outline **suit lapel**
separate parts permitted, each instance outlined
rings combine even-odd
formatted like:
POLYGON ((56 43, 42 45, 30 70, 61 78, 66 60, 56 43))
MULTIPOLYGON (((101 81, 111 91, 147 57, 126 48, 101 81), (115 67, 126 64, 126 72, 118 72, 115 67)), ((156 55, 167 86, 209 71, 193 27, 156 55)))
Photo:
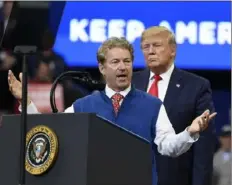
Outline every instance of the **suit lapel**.
POLYGON ((184 85, 182 80, 181 71, 175 67, 171 76, 169 84, 167 90, 164 100, 164 105, 166 109, 168 116, 172 110, 175 109, 176 102, 178 101, 178 97, 180 96, 180 92, 184 85))
POLYGON ((144 69, 146 70, 142 71, 140 81, 139 79, 140 83, 138 83, 136 88, 138 89, 146 92, 147 91, 148 83, 149 83, 150 71, 149 69, 144 69))

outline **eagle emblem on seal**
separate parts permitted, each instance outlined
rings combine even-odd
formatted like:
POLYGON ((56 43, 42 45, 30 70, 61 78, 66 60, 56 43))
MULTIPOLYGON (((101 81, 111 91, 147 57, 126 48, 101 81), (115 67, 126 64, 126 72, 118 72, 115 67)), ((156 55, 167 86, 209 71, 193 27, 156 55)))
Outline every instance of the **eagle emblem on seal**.
POLYGON ((31 155, 32 155, 31 157, 36 161, 34 162, 39 163, 44 162, 44 160, 48 153, 48 151, 46 151, 46 147, 47 143, 43 138, 37 138, 33 143, 33 150, 31 151, 31 155))

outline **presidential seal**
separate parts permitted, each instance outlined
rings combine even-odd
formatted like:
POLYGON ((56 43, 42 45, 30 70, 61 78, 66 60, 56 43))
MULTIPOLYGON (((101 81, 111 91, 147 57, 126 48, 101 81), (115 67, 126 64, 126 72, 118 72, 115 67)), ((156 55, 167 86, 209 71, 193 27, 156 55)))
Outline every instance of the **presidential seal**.
POLYGON ((56 134, 49 128, 46 126, 40 125, 33 128, 27 133, 26 140, 27 145, 26 152, 26 156, 25 165, 26 171, 33 175, 40 175, 46 172, 54 163, 55 162, 58 151, 58 140, 56 134))

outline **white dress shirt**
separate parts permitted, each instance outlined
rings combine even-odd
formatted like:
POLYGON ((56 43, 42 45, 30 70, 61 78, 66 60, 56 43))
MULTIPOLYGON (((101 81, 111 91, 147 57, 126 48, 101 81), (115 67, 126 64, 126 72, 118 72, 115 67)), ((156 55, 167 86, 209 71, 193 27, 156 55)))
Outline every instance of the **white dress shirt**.
MULTIPOLYGON (((199 134, 197 134, 191 137, 188 131, 186 130, 178 134, 176 134, 170 122, 166 112, 165 107, 161 105, 156 124, 156 136, 154 141, 158 148, 159 153, 169 156, 176 157, 186 152, 191 147, 194 142, 198 140, 199 136, 199 134)), ((30 105, 28 105, 27 110, 28 114, 32 114, 39 113, 36 107, 32 101, 30 105)), ((106 85, 105 91, 107 96, 110 98, 117 92, 114 91, 106 85)), ((125 90, 120 92, 119 93, 125 97, 129 92, 131 89, 131 87, 129 87, 125 90)), ((74 113, 74 109, 72 105, 63 112, 67 113, 74 113)), ((21 105, 19 108, 20 112, 21 110, 21 105)))
MULTIPOLYGON (((164 100, 167 90, 171 76, 174 69, 174 64, 172 64, 170 68, 164 73, 159 76, 163 79, 158 81, 158 96, 160 97, 158 97, 161 101, 165 101, 164 100)), ((155 74, 151 71, 150 70, 150 74, 149 81, 147 91, 148 92, 155 79, 154 78, 155 74)))

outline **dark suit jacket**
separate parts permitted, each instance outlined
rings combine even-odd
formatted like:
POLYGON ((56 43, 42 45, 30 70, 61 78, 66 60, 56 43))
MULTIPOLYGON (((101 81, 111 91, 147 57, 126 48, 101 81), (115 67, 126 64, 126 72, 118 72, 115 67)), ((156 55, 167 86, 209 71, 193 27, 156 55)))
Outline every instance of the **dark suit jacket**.
MULTIPOLYGON (((157 152, 156 156, 158 176, 158 185, 209 185, 211 184, 213 156, 215 143, 214 126, 213 120, 207 129, 201 133, 199 140, 193 145, 189 151, 176 158, 171 158, 166 156, 162 156, 157 152)), ((209 81, 203 78, 176 68, 175 67, 171 77, 164 101, 164 105, 171 123, 176 133, 180 133, 189 126, 196 117, 203 113, 204 110, 209 109, 214 112, 214 106, 212 100, 212 95, 209 81)), ((136 88, 141 90, 146 91, 148 86, 150 71, 146 69, 142 71, 134 73, 132 81, 136 88)))
MULTIPOLYGON (((8 70, 3 70, 2 71, 1 66, 3 62, 0 58, 0 82, 1 86, 0 95, 0 111, 9 112, 9 113, 13 113, 14 107, 15 99, 12 95, 9 90, 7 78, 8 76, 8 70)), ((0 52, 4 51, 6 51, 1 48, 8 48, 6 49, 12 48, 13 45, 12 44, 14 40, 14 27, 16 24, 14 20, 9 20, 8 24, 10 24, 10 22, 14 22, 9 26, 8 27, 4 34, 4 20, 0 20, 0 39, 1 43, 0 48, 0 52), (3 38, 4 35, 4 40, 3 38)), ((21 64, 16 56, 11 52, 7 51, 9 53, 17 59, 17 63, 14 65, 13 65, 11 69, 16 76, 18 77, 19 73, 21 70, 22 69, 21 64)))

